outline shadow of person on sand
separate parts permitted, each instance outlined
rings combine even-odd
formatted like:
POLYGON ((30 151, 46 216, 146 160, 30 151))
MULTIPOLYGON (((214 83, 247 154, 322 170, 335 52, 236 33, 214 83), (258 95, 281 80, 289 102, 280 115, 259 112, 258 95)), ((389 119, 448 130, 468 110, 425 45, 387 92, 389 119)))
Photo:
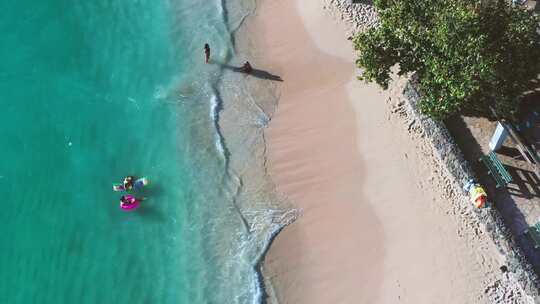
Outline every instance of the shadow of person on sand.
POLYGON ((279 75, 275 75, 270 73, 270 72, 258 69, 252 68, 251 72, 249 73, 244 72, 241 66, 239 67, 233 66, 226 64, 222 63, 218 63, 222 68, 234 71, 235 72, 242 73, 261 79, 274 81, 278 81, 282 82, 283 80, 279 75))

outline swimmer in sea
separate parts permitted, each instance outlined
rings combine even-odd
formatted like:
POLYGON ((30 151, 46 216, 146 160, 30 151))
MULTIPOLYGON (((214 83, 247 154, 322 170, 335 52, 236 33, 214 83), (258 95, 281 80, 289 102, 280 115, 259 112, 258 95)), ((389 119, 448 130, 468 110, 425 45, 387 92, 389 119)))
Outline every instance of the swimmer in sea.
POLYGON ((133 187, 134 177, 132 176, 128 176, 124 178, 123 185, 125 190, 131 190, 133 187))
POLYGON ((210 58, 210 48, 208 43, 207 42, 204 46, 205 58, 205 63, 207 63, 208 65, 210 58))

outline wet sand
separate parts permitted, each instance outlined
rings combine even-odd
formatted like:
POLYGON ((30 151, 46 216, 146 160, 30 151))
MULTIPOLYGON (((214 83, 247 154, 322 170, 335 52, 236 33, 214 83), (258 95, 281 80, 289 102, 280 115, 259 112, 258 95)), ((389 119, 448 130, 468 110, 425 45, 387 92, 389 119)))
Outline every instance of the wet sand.
POLYGON ((355 79, 354 54, 345 26, 332 18, 319 1, 313 1, 261 0, 255 16, 247 23, 260 54, 254 66, 281 77, 279 105, 265 134, 267 141, 268 171, 277 188, 302 213, 298 220, 283 230, 274 241, 265 259, 264 272, 279 303, 486 303, 484 288, 492 279, 490 273, 497 270, 497 254, 487 256, 476 251, 474 246, 491 247, 484 239, 466 243, 460 225, 447 213, 450 209, 441 192, 429 182, 436 173, 425 162, 414 141, 407 137, 404 128, 390 119, 387 101, 393 92, 384 92, 374 85, 367 85, 355 79))

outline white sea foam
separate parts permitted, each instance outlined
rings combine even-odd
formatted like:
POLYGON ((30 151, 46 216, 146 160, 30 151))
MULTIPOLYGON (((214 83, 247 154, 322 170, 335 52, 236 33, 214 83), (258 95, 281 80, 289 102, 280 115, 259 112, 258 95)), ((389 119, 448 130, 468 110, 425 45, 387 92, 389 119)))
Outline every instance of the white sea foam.
POLYGON ((221 133, 219 126, 219 113, 221 109, 220 99, 214 94, 210 99, 210 117, 212 122, 215 129, 215 146, 219 154, 222 159, 226 160, 226 152, 224 144, 224 139, 221 133))
POLYGON ((298 214, 297 210, 269 209, 264 209, 260 210, 252 210, 246 213, 252 221, 251 228, 251 233, 239 244, 241 255, 238 260, 242 261, 247 258, 247 263, 253 266, 249 275, 251 287, 250 290, 254 291, 250 303, 255 304, 261 303, 265 294, 265 288, 262 276, 260 272, 260 263, 272 241, 275 237, 283 228, 291 223, 296 219, 298 214))
MULTIPOLYGON (((169 81, 170 85, 165 85, 156 89, 154 96, 160 102, 182 101, 190 118, 179 117, 189 122, 190 138, 195 144, 193 149, 202 166, 196 176, 195 190, 203 190, 203 195, 187 213, 191 215, 194 226, 185 226, 183 230, 193 234, 200 234, 190 246, 190 250, 201 255, 199 262, 207 266, 196 269, 192 279, 193 289, 192 303, 220 303, 227 298, 227 303, 246 304, 258 304, 263 302, 264 284, 259 268, 261 259, 275 235, 296 217, 294 212, 276 208, 274 203, 266 200, 270 195, 265 194, 260 199, 261 193, 268 190, 266 186, 250 180, 244 186, 245 168, 238 168, 238 163, 242 166, 262 165, 254 169, 265 172, 258 155, 253 155, 263 150, 253 146, 262 144, 260 129, 266 127, 271 117, 257 102, 255 96, 251 96, 249 90, 230 73, 223 73, 218 64, 204 65, 201 61, 202 45, 194 48, 201 53, 190 55, 189 62, 196 62, 196 75, 182 75, 169 81), (220 91, 224 88, 242 103, 235 103, 230 99, 231 95, 220 91), (224 112, 224 108, 235 108, 233 112, 224 112)), ((207 17, 221 19, 222 23, 212 20, 213 28, 208 28, 208 21, 200 23, 179 6, 178 15, 183 20, 172 27, 183 31, 186 24, 197 28, 196 35, 203 31, 206 36, 178 41, 178 47, 192 48, 196 41, 208 41, 212 49, 212 60, 227 64, 234 52, 234 45, 230 33, 235 31, 245 18, 246 12, 240 11, 240 0, 234 1, 216 0, 209 5, 215 6, 207 17)), ((198 264, 193 261, 189 265, 198 264)))

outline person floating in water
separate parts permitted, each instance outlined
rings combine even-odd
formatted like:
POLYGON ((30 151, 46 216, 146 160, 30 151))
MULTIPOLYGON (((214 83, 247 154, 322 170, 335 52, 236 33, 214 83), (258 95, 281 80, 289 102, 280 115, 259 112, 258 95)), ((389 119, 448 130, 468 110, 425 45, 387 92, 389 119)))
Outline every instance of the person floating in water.
POLYGON ((204 46, 205 58, 205 63, 208 64, 210 59, 210 48, 208 43, 207 42, 204 46))
POLYGON ((128 176, 124 178, 123 185, 125 190, 127 191, 132 189, 134 184, 133 185, 135 178, 132 176, 128 176))
POLYGON ((139 205, 141 200, 145 199, 143 198, 137 198, 132 195, 122 195, 120 199, 120 208, 126 210, 131 210, 136 209, 139 205))
POLYGON ((113 190, 116 191, 128 191, 128 192, 132 190, 139 189, 149 184, 149 180, 145 177, 138 178, 134 176, 127 176, 123 179, 122 183, 117 183, 113 184, 113 190))
POLYGON ((128 206, 133 204, 137 201, 136 200, 133 196, 129 195, 123 195, 122 197, 121 195, 120 202, 121 206, 128 206))
POLYGON ((253 70, 253 69, 250 63, 248 62, 250 61, 246 61, 242 67, 241 66, 240 71, 245 73, 250 74, 253 70))

